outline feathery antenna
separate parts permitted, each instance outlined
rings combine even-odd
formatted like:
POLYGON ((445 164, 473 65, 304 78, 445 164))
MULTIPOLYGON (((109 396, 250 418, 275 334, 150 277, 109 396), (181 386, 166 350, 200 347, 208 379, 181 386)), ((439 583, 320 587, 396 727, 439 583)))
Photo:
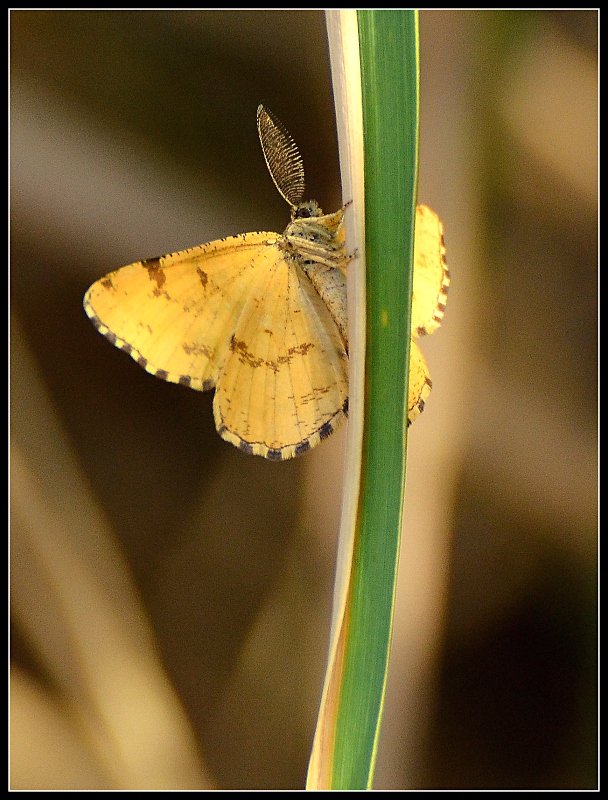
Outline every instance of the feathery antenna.
POLYGON ((265 160, 271 176, 280 194, 293 209, 301 203, 304 195, 305 183, 303 162, 296 143, 280 121, 261 104, 257 111, 258 132, 265 160))

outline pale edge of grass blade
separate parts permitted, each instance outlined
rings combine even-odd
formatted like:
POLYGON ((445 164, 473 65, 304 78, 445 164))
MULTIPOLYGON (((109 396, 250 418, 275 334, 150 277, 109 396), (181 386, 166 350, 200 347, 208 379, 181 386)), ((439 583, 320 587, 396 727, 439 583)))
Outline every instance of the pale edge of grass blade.
MULTIPOLYGON (((308 788, 362 789, 371 788, 386 682, 402 521, 407 433, 407 410, 413 241, 417 178, 418 76, 417 17, 414 11, 358 11, 363 77, 363 101, 365 128, 367 255, 372 260, 367 280, 368 297, 367 358, 365 365, 365 435, 361 452, 359 437, 352 445, 354 454, 362 453, 361 472, 349 460, 340 550, 329 664, 311 767, 308 788)), ((354 98, 341 95, 357 65, 346 60, 345 36, 341 36, 343 68, 337 70, 336 106, 340 115, 354 98)), ((343 35, 352 19, 347 12, 332 12, 347 15, 337 26, 343 35)), ((346 142, 347 154, 353 142, 346 142)))
POLYGON ((331 785, 334 733, 341 680, 345 634, 345 623, 359 492, 363 427, 365 351, 365 241, 362 109, 357 15, 355 10, 330 10, 325 12, 330 52, 340 154, 343 203, 351 202, 345 213, 346 250, 356 256, 348 267, 347 279, 349 326, 349 416, 345 474, 327 670, 307 778, 307 789, 328 789, 331 785))
POLYGON ((354 256, 347 269, 349 341, 349 416, 346 461, 347 466, 344 483, 339 546, 331 632, 334 634, 343 614, 343 603, 335 603, 336 599, 343 597, 348 581, 352 556, 352 538, 354 533, 359 491, 363 432, 365 359, 365 232, 363 153, 363 131, 359 55, 359 44, 356 12, 352 10, 336 11, 326 11, 328 33, 332 58, 332 68, 341 166, 343 203, 350 203, 345 213, 346 250, 354 256))

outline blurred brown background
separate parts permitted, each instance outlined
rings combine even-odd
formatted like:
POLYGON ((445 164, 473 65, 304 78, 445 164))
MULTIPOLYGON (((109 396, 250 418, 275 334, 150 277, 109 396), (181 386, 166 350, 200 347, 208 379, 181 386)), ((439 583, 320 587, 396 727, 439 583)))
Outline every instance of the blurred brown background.
MULTIPOLYGON (((12 11, 11 15, 12 763, 12 788, 299 788, 303 787, 326 659, 345 429, 303 459, 279 465, 244 456, 216 436, 211 413, 212 396, 154 380, 96 333, 81 307, 89 283, 121 265, 239 232, 284 229, 289 213, 268 177, 256 134, 255 111, 261 101, 282 119, 298 143, 306 164, 308 193, 330 211, 340 204, 339 170, 323 12, 12 11)), ((423 345, 435 386, 424 414, 410 432, 406 515, 394 645, 376 782, 378 788, 590 788, 596 786, 597 282, 597 15, 596 11, 420 13, 422 78, 420 198, 444 219, 452 286, 445 324, 423 345)))

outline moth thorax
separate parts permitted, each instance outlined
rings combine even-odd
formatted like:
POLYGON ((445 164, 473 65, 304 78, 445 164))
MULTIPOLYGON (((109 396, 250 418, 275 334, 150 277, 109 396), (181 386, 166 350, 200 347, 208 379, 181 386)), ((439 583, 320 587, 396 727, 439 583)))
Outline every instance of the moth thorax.
POLYGON ((310 242, 315 242, 321 245, 329 245, 335 238, 335 231, 328 227, 325 223, 325 218, 322 214, 320 217, 306 217, 296 218, 292 220, 284 231, 284 235, 294 244, 294 239, 299 240, 301 239, 310 242))

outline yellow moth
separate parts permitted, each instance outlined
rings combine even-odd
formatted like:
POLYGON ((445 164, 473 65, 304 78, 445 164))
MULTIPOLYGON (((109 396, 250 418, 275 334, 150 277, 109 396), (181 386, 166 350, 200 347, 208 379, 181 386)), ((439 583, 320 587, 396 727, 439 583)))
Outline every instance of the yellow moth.
MULTIPOLYGON (((348 351, 345 271, 350 258, 344 249, 343 209, 325 215, 315 201, 304 201, 304 168, 297 146, 278 119, 261 105, 257 113, 258 131, 266 163, 276 187, 291 208, 291 221, 282 234, 270 232, 245 233, 123 267, 94 283, 85 294, 84 309, 98 331, 150 373, 162 379, 202 391, 215 387, 214 416, 219 435, 245 452, 278 461, 302 454, 330 435, 348 414, 348 351)), ((441 222, 430 209, 419 205, 416 216, 412 335, 417 336, 436 330, 443 317, 449 282, 441 222)), ((426 362, 413 340, 411 346, 408 418, 411 423, 421 411, 432 387, 426 362)))

